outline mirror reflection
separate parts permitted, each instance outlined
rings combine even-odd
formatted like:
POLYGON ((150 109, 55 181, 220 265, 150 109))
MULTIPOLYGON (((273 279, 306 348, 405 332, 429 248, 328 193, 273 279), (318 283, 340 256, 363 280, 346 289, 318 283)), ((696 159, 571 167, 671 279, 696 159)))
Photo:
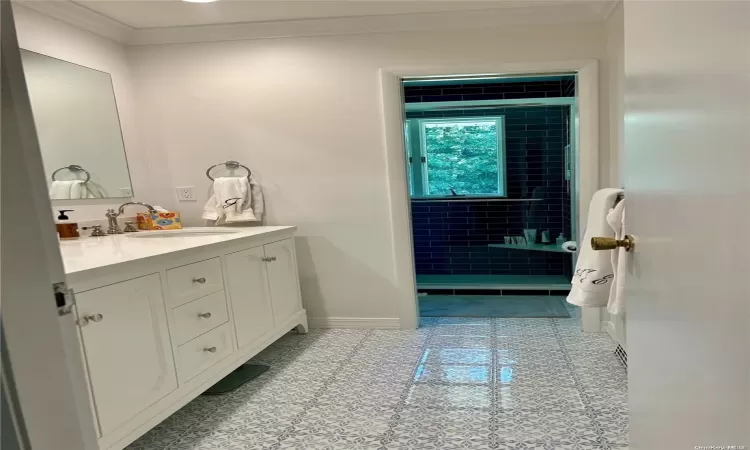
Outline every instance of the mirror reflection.
POLYGON ((115 197, 133 197, 132 189, 115 97, 110 74, 22 49, 22 59, 31 105, 44 164, 50 195, 53 200, 110 198, 115 197))

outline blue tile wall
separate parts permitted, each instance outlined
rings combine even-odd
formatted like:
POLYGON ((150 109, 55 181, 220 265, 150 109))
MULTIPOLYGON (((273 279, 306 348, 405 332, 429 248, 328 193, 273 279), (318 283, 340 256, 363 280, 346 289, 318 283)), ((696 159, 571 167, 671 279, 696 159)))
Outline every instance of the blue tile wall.
MULTIPOLYGON (((554 240, 561 232, 570 237, 570 198, 564 177, 564 146, 569 142, 568 131, 569 106, 530 106, 481 110, 460 110, 407 113, 407 118, 505 116, 507 197, 512 198, 543 198, 537 202, 428 202, 412 201, 412 213, 416 270, 420 274, 566 275, 571 271, 571 255, 560 253, 490 248, 487 244, 503 242, 504 236, 521 236, 523 228, 537 228, 540 240, 541 230, 549 230, 554 240)), ((560 81, 558 93, 567 87, 560 81)), ((422 89, 449 89, 430 86, 422 89)), ((478 85, 466 85, 475 90, 478 85)), ((413 87, 406 90, 409 96, 413 87)))
POLYGON ((554 81, 516 82, 475 84, 448 85, 442 86, 405 86, 405 103, 464 101, 479 100, 515 99, 538 98, 548 98, 574 96, 574 77, 570 76, 554 81))
POLYGON ((575 78, 573 77, 562 80, 561 85, 563 92, 563 97, 575 97, 575 78))

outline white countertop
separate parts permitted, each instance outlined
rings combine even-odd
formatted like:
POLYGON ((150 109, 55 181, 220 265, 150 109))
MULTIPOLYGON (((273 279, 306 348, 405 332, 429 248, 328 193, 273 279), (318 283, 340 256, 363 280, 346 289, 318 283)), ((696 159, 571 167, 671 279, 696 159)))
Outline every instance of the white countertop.
MULTIPOLYGON (((84 237, 74 240, 64 240, 60 242, 60 247, 66 274, 75 273, 93 269, 156 256, 179 251, 212 245, 284 230, 295 230, 294 226, 263 226, 246 228, 229 228, 238 232, 219 235, 167 237, 163 238, 143 238, 131 237, 127 234, 101 237, 84 237)), ((224 230, 228 228, 196 227, 194 228, 184 228, 183 231, 196 230, 224 230)), ((170 233, 170 231, 160 231, 157 233, 170 233)), ((148 231, 142 231, 138 233, 153 233, 148 231)))

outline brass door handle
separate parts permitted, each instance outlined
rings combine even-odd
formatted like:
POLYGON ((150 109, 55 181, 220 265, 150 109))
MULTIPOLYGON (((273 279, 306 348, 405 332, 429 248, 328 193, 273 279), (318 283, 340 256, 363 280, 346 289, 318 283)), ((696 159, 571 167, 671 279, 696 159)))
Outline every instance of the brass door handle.
POLYGON ((194 278, 191 280, 195 283, 203 284, 206 283, 206 279, 205 277, 202 277, 198 278, 194 278))
POLYGON ((216 353, 217 349, 214 345, 213 347, 204 348, 204 351, 207 352, 212 353, 216 353))
POLYGON ((614 238, 606 237, 591 237, 591 246, 593 250, 610 250, 615 249, 620 247, 625 248, 626 251, 629 251, 633 249, 635 245, 635 241, 631 235, 625 235, 624 238, 619 240, 614 238))

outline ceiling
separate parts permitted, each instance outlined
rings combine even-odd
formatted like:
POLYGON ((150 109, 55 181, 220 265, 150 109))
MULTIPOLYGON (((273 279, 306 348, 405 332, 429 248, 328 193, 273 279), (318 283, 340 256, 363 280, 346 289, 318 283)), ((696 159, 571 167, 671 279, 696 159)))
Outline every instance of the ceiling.
POLYGON ((73 3, 134 29, 142 29, 243 23, 274 22, 301 20, 401 15, 406 14, 445 13, 453 12, 510 10, 536 8, 540 9, 565 6, 579 10, 583 19, 587 21, 593 16, 602 15, 612 1, 530 0, 521 1, 507 0, 466 0, 462 1, 448 0, 324 0, 222 0, 212 3, 189 3, 177 0, 77 0, 73 3))

